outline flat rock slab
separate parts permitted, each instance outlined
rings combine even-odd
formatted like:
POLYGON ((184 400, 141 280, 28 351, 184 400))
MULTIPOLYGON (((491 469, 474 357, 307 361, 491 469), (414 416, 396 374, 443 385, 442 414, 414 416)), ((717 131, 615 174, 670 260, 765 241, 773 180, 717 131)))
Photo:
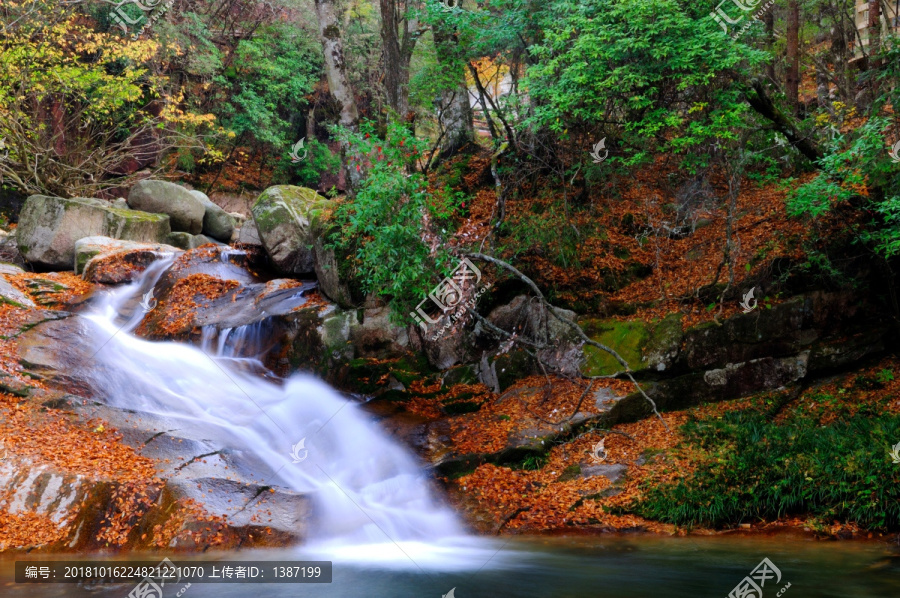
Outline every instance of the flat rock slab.
MULTIPOLYGON (((44 402, 45 406, 70 411, 84 421, 102 420, 121 434, 124 443, 135 448, 140 455, 157 460, 157 473, 164 481, 170 500, 190 499, 199 503, 210 516, 225 517, 231 528, 270 528, 285 536, 300 538, 307 528, 311 507, 308 495, 270 484, 276 472, 245 457, 242 452, 226 449, 226 439, 206 438, 196 433, 190 422, 132 410, 113 407, 79 397, 61 394, 44 402)), ((0 486, 4 480, 0 470, 0 486)))
POLYGON ((170 245, 157 243, 142 243, 99 236, 93 236, 77 240, 75 247, 75 274, 82 273, 83 278, 88 281, 105 284, 120 284, 134 281, 150 264, 164 257, 183 252, 178 248, 170 245))

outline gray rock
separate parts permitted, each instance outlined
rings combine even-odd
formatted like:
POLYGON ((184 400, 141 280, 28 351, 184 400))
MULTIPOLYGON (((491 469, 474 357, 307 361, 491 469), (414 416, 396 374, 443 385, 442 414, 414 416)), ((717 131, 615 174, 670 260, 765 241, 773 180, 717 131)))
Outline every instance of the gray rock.
POLYGON ((262 243, 255 223, 252 217, 245 220, 239 230, 237 242, 244 245, 254 245, 261 246, 262 243))
POLYGON ((120 197, 112 201, 112 207, 119 209, 127 210, 130 209, 127 203, 126 199, 120 197))
POLYGON ((194 235, 184 232, 178 231, 180 232, 173 232, 168 235, 165 240, 166 243, 184 250, 192 249, 191 244, 194 235))
MULTIPOLYGON (((508 304, 499 306, 492 310, 487 319, 499 328, 515 333, 540 343, 546 343, 556 338, 574 340, 571 328, 562 323, 547 310, 537 299, 525 295, 521 295, 512 299, 508 304)), ((563 317, 573 320, 578 316, 572 311, 558 308, 557 312, 563 317)), ((475 333, 481 335, 488 332, 479 326, 475 333)))
POLYGON ((24 273, 24 270, 12 265, 6 264, 0 264, 0 301, 31 308, 38 307, 30 297, 12 285, 5 277, 6 274, 13 274, 24 273))
POLYGON ((169 245, 140 243, 95 236, 82 239, 76 242, 75 273, 81 272, 84 279, 91 282, 107 284, 120 284, 134 281, 150 264, 174 253, 182 253, 179 248, 169 245))
POLYGON ((198 190, 191 189, 193 190, 189 190, 189 193, 198 199, 203 203, 211 201, 209 197, 204 193, 198 190))
POLYGON ((18 249, 16 231, 14 230, 1 239, 0 240, 0 260, 18 266, 24 266, 25 262, 18 249))
POLYGON ((144 243, 101 236, 92 236, 79 239, 75 244, 75 253, 74 268, 76 274, 86 272, 89 263, 96 257, 101 258, 121 253, 136 252, 154 252, 160 254, 179 252, 179 248, 167 244, 151 243, 144 243))
POLYGON ((167 214, 171 222, 171 229, 175 231, 183 231, 198 235, 202 231, 205 212, 204 204, 186 189, 173 183, 157 180, 142 180, 133 187, 129 195, 127 202, 132 209, 155 213, 167 214))
POLYGON ((193 235, 189 243, 189 249, 193 249, 210 243, 221 246, 225 244, 218 241, 203 234, 193 235))
POLYGON ((396 357, 404 354, 410 343, 407 328, 398 326, 390 321, 390 310, 387 306, 364 309, 362 323, 350 329, 350 340, 359 356, 383 359, 396 357))
POLYGON ((351 287, 347 280, 343 280, 340 275, 338 263, 333 249, 325 248, 325 241, 320 237, 315 240, 314 250, 315 260, 314 267, 320 290, 329 299, 333 301, 343 308, 349 309, 357 306, 361 302, 355 300, 352 292, 351 287))
POLYGON ((580 472, 576 477, 581 478, 588 478, 598 476, 606 477, 613 484, 622 478, 627 472, 627 466, 622 464, 593 464, 591 465, 581 465, 580 472))
POLYGON ((65 199, 32 194, 26 201, 20 213, 16 238, 19 250, 26 261, 46 268, 71 269, 75 256, 75 242, 83 237, 102 236, 142 242, 157 243, 163 241, 170 231, 169 216, 132 210, 123 210, 112 207, 109 203, 89 198, 65 199))
POLYGON ((230 242, 235 228, 235 220, 228 212, 214 203, 203 193, 197 190, 193 190, 189 192, 203 203, 205 211, 203 218, 202 232, 208 236, 220 241, 226 242, 230 242))
POLYGON ((255 202, 251 210, 263 246, 276 268, 285 274, 309 274, 314 272, 315 264, 313 247, 317 236, 321 215, 331 202, 318 194, 312 189, 287 185, 281 185, 267 188, 255 202))
MULTIPOLYGON (((541 361, 565 375, 573 376, 577 374, 584 358, 581 342, 572 329, 553 316, 537 299, 522 295, 512 298, 510 303, 494 308, 486 319, 499 328, 518 335, 535 343, 549 345, 539 351, 538 355, 541 361)), ((514 352, 507 356, 499 355, 491 366, 495 369, 499 388, 503 389, 514 380, 527 375, 541 372, 538 363, 524 355, 518 355, 514 352)), ((494 342, 494 334, 479 322, 475 325, 474 334, 483 342, 494 342)), ((576 318, 575 312, 558 308, 557 314, 572 321, 576 318)), ((482 378, 492 380, 492 376, 485 376, 486 370, 482 367, 482 378)))
POLYGON ((0 263, 0 275, 4 275, 11 274, 15 275, 24 273, 26 271, 18 266, 13 264, 5 263, 0 263))

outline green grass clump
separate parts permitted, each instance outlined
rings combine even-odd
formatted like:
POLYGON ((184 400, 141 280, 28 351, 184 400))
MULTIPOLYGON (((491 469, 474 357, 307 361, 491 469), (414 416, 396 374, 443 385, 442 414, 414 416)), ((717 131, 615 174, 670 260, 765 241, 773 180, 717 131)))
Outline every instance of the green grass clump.
POLYGON ((644 517, 683 526, 722 527, 756 519, 771 520, 786 516, 808 516, 823 522, 840 521, 855 522, 869 529, 900 529, 900 464, 894 464, 888 453, 890 447, 900 441, 900 417, 895 415, 855 416, 822 426, 816 418, 800 414, 776 425, 764 413, 753 411, 735 411, 716 419, 688 422, 683 428, 686 443, 699 448, 703 457, 697 469, 679 481, 647 489, 643 500, 631 506, 632 511, 644 517))

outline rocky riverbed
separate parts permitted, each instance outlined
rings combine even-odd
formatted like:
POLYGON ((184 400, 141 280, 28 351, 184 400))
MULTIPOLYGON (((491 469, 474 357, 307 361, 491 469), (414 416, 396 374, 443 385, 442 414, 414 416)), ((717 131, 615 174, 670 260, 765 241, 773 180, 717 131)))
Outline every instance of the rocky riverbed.
MULTIPOLYGON (((627 507, 647 480, 669 479, 672 466, 690 468, 690 455, 678 454, 679 425, 692 418, 715 416, 783 392, 798 397, 809 387, 844 384, 840 374, 882 370, 888 344, 885 322, 853 293, 817 291, 784 298, 765 309, 733 314, 719 322, 692 324, 676 313, 648 322, 622 317, 597 318, 560 310, 597 342, 615 349, 630 366, 630 379, 611 356, 585 344, 541 304, 513 285, 494 285, 479 302, 480 320, 453 325, 438 339, 418 325, 394 325, 385 304, 359 295, 357 283, 344 277, 335 254, 322 239, 330 202, 309 189, 281 186, 264 191, 247 215, 227 213, 201 194, 164 181, 144 181, 123 201, 29 197, 6 247, 19 251, 0 271, 0 377, 3 445, 0 466, 0 548, 81 551, 105 548, 197 550, 290 544, 306 537, 315 514, 307 495, 266 481, 259 464, 221 439, 212 439, 128 401, 110 402, 96 385, 98 341, 83 318, 110 290, 145 283, 115 317, 133 322, 136 337, 158 342, 179 341, 229 359, 246 374, 276 381, 302 371, 320 377, 364 407, 367 417, 415 452, 470 526, 487 533, 573 529, 641 529, 673 533, 675 528, 629 514, 627 507), (511 350, 494 329, 508 329, 544 350, 511 350), (655 418, 648 396, 663 414, 655 418)), ((858 527, 838 525, 833 533, 857 533, 858 527)), ((760 522, 755 529, 766 529, 780 522, 760 522)))

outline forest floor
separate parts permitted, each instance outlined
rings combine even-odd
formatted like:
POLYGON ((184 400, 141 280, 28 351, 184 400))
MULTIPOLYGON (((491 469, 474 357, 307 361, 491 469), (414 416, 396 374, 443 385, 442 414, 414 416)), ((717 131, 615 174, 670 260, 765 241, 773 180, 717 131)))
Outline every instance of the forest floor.
MULTIPOLYGON (((666 534, 708 534, 720 531, 696 526, 689 530, 632 515, 631 508, 642 499, 648 489, 690 478, 700 465, 706 465, 717 456, 685 438, 681 426, 687 422, 721 420, 727 412, 765 409, 782 391, 662 413, 669 432, 656 417, 613 426, 610 431, 595 429, 551 447, 544 457, 506 466, 483 464, 471 472, 444 479, 455 507, 479 530, 486 533, 526 533, 581 530, 600 531, 644 531, 666 534)), ((782 406, 776 423, 798 414, 815 417, 822 426, 853 415, 862 409, 883 414, 900 415, 900 380, 876 381, 882 371, 898 371, 898 359, 889 356, 868 367, 828 379, 808 388, 782 406)), ((559 420, 572 411, 579 394, 568 381, 555 380, 550 401, 544 392, 517 393, 516 400, 496 404, 494 395, 485 388, 469 387, 469 392, 483 391, 484 406, 478 413, 455 416, 451 438, 457 451, 465 453, 499 449, 504 439, 536 415, 554 417, 559 420)), ((792 516, 770 520, 758 520, 724 528, 748 533, 790 528, 832 537, 880 537, 878 532, 865 530, 853 522, 825 522, 813 517, 792 516)), ((423 414, 447 401, 446 395, 437 395, 420 404, 423 414)), ((532 388, 544 384, 543 378, 534 377, 512 387, 506 394, 515 395, 516 388, 532 388)))

